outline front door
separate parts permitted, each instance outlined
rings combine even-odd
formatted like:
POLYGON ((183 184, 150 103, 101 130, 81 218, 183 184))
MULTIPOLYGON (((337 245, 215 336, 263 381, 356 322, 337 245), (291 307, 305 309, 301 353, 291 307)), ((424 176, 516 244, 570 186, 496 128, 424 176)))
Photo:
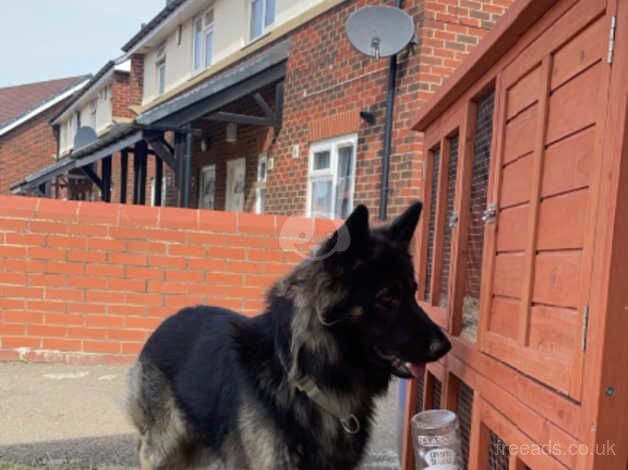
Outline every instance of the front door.
POLYGON ((225 206, 225 211, 233 211, 240 212, 244 210, 246 167, 244 158, 232 160, 227 161, 226 201, 225 206))

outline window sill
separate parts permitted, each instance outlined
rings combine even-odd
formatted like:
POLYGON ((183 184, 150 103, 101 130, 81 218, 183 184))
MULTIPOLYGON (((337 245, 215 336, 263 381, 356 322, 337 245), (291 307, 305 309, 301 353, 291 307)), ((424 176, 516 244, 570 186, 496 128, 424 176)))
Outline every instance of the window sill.
POLYGON ((275 27, 271 27, 271 28, 267 30, 263 33, 255 38, 246 43, 240 50, 245 50, 262 40, 263 40, 271 36, 273 32, 274 28, 275 27))

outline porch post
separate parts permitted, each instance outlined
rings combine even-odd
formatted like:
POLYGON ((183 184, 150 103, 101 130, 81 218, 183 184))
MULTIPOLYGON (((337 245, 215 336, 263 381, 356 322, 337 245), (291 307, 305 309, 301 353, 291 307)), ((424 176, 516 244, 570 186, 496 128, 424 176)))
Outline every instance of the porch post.
POLYGON ((147 165, 147 146, 146 142, 142 140, 135 144, 134 159, 134 168, 135 172, 134 183, 134 203, 142 205, 146 204, 146 187, 147 165))
POLYGON ((120 181, 120 203, 127 203, 127 192, 128 170, 128 150, 125 149, 121 151, 120 181))
POLYGON ((187 133, 185 137, 185 145, 184 164, 183 183, 182 187, 183 191, 183 207, 190 207, 190 197, 191 175, 192 149, 192 137, 193 137, 191 133, 187 133))
POLYGON ((178 189, 177 206, 180 207, 185 207, 183 203, 183 193, 184 165, 184 156, 186 152, 186 142, 185 135, 179 133, 175 133, 175 153, 177 169, 176 174, 176 188, 178 189))
POLYGON ((106 202, 111 202, 111 182, 112 160, 112 156, 107 156, 102 161, 102 186, 103 184, 102 193, 102 200, 106 202))
POLYGON ((163 160, 159 156, 155 155, 155 206, 162 206, 163 201, 162 200, 162 191, 163 169, 163 160))

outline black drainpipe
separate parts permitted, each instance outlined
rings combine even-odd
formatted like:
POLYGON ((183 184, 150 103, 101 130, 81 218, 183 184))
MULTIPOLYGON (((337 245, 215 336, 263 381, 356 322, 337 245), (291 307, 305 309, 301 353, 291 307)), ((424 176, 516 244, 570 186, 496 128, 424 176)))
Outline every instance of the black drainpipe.
MULTIPOLYGON (((382 221, 387 219, 388 189, 390 158, 392 142, 392 133, 394 114, 394 103, 396 88, 397 64, 397 56, 393 55, 390 59, 389 66, 388 83, 386 103, 385 128, 384 131, 384 143, 380 191, 379 217, 382 221)), ((398 8, 403 8, 403 0, 396 0, 395 5, 398 8)))

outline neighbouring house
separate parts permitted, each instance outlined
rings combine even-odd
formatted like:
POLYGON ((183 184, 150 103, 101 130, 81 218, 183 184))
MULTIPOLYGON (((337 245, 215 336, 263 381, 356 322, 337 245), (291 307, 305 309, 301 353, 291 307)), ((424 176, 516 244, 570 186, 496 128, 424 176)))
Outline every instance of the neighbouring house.
POLYGON ((56 114, 89 80, 89 76, 77 76, 22 85, 0 88, 0 194, 9 194, 11 185, 28 175, 55 162, 57 153, 57 141, 53 130, 48 123, 50 117, 56 114))
MULTIPOLYGON (((389 59, 372 60, 356 51, 345 36, 345 23, 349 15, 362 6, 382 3, 350 0, 254 0, 240 3, 226 0, 173 0, 122 47, 127 57, 137 57, 138 68, 131 67, 130 75, 141 74, 142 97, 131 109, 137 114, 134 120, 116 126, 82 149, 73 149, 67 163, 73 172, 89 173, 86 192, 106 200, 129 201, 131 191, 134 203, 209 208, 221 210, 342 217, 357 203, 365 203, 381 216, 398 212, 408 199, 418 196, 422 179, 422 140, 411 129, 413 115, 510 5, 510 0, 456 2, 415 0, 403 2, 402 8, 412 16, 416 25, 416 43, 398 56, 391 152, 385 157, 384 136, 389 59), (116 193, 116 188, 131 188, 116 193), (130 155, 135 161, 129 168, 130 155)), ((68 109, 62 114, 68 128, 77 128, 79 115, 68 109)), ((67 172, 69 167, 51 167, 44 179, 67 172)), ((15 191, 28 192, 33 184, 19 184, 15 191)), ((62 150, 70 149, 61 131, 62 150)))

